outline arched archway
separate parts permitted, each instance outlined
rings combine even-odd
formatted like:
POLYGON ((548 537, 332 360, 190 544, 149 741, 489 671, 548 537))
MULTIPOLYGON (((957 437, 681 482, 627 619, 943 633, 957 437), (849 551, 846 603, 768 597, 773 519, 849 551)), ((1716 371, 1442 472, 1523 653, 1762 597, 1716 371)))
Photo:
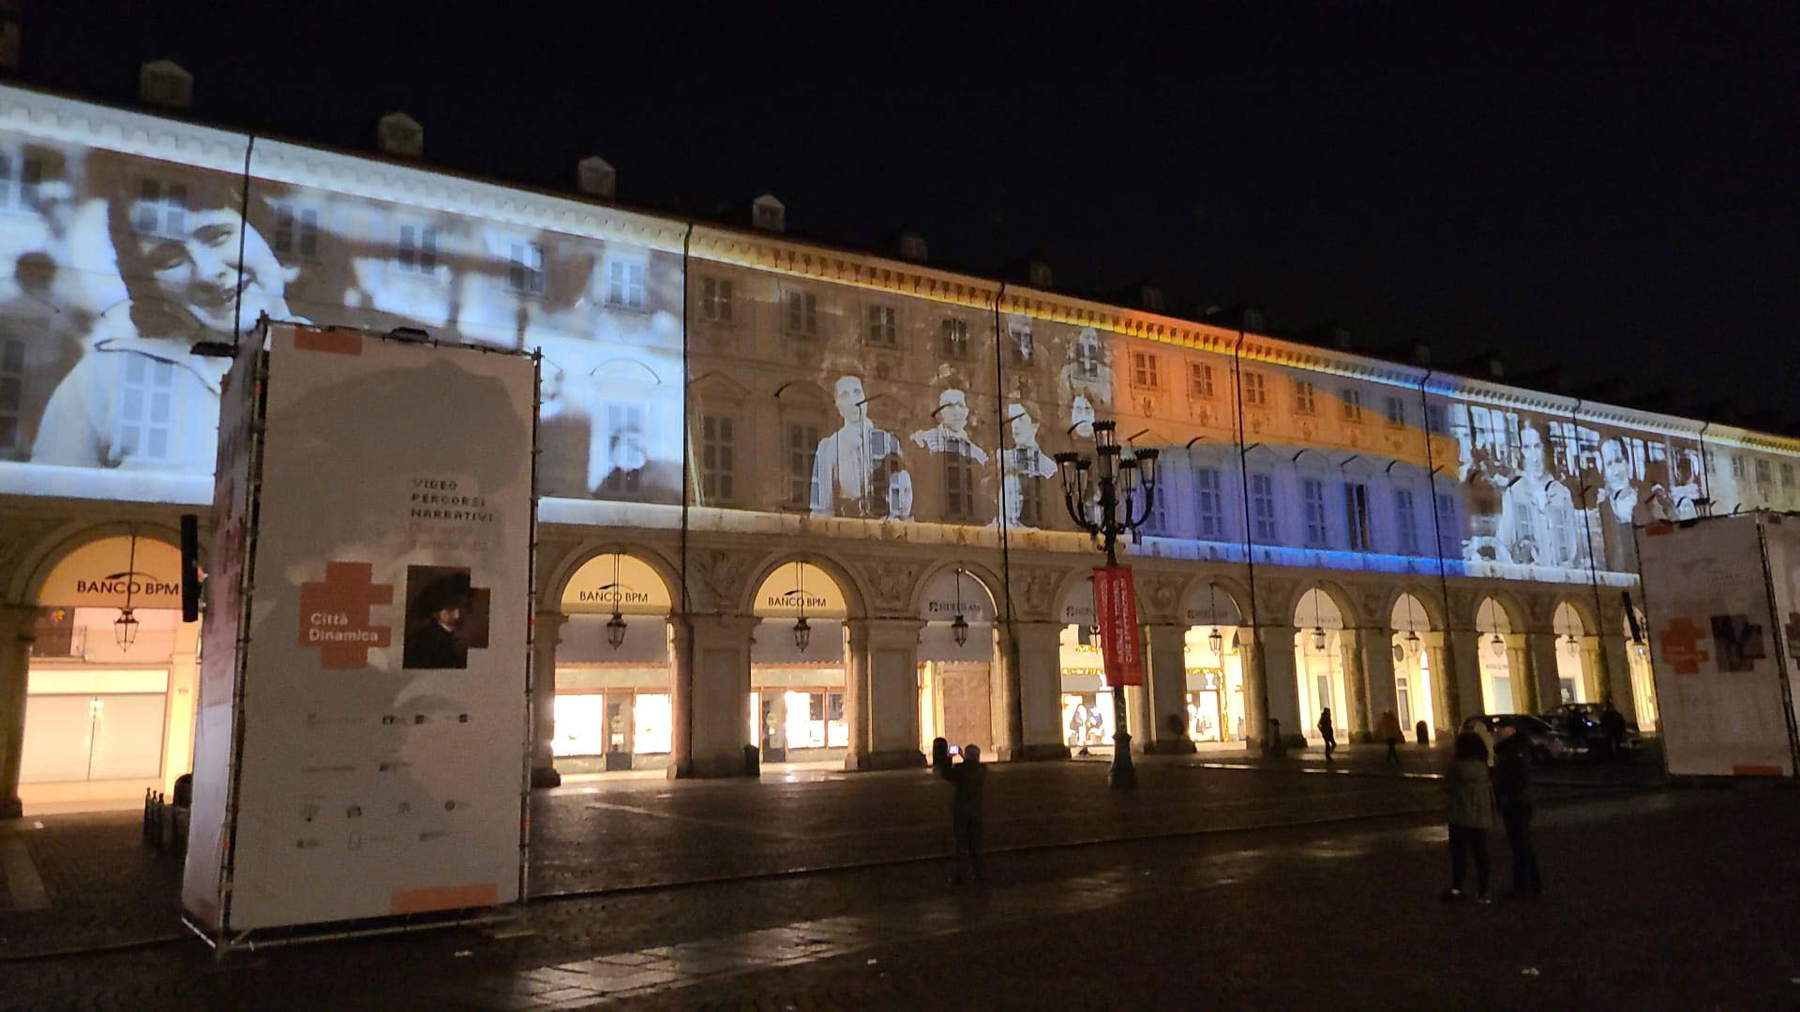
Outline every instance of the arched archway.
POLYGON ((1521 624, 1515 620, 1514 613, 1495 596, 1487 596, 1478 604, 1476 614, 1477 651, 1481 683, 1483 713, 1501 714, 1518 712, 1525 701, 1524 668, 1518 661, 1523 648, 1521 624))
POLYGON ((1594 665, 1589 662, 1599 645, 1580 610, 1567 601, 1558 602, 1552 621, 1552 630, 1556 637, 1556 663, 1560 704, 1576 704, 1595 702, 1594 665))
POLYGON ((1202 579, 1190 587, 1182 602, 1181 614, 1187 627, 1184 639, 1185 699, 1190 737, 1197 743, 1242 742, 1248 735, 1247 701, 1245 697, 1244 638, 1248 635, 1235 590, 1214 579, 1202 579))
POLYGON ((1331 711, 1332 722, 1338 741, 1349 740, 1351 731, 1361 725, 1354 710, 1355 699, 1352 693, 1350 652, 1354 647, 1351 617, 1347 603, 1321 586, 1312 586, 1295 601, 1292 617, 1295 633, 1293 639, 1301 732, 1309 741, 1324 741, 1318 726, 1326 708, 1331 711))
POLYGON ((1106 687, 1091 574, 1085 574, 1080 578, 1071 580, 1065 587, 1056 611, 1061 624, 1059 657, 1061 721, 1065 743, 1073 755, 1111 754, 1116 725, 1112 693, 1106 687))
POLYGON ((592 554, 565 579, 559 596, 563 621, 554 648, 555 670, 551 749, 560 773, 582 773, 662 768, 668 764, 673 747, 674 709, 674 661, 669 620, 674 603, 668 580, 657 563, 619 547, 592 554))
POLYGON ((1433 657, 1441 657, 1442 632, 1432 628, 1431 616, 1423 601, 1410 592, 1402 592, 1394 602, 1389 617, 1394 665, 1396 716, 1403 734, 1410 736, 1417 734, 1414 729, 1422 724, 1428 741, 1437 724, 1441 673, 1433 657))
POLYGON ((751 652, 750 740, 759 747, 764 763, 815 763, 841 766, 850 735, 846 707, 846 645, 843 623, 850 613, 848 596, 839 580, 818 564, 794 558, 772 566, 757 587, 752 602, 752 614, 759 619, 751 652))
POLYGON ((1632 696, 1633 713, 1637 727, 1644 732, 1654 731, 1659 723, 1656 691, 1649 656, 1646 619, 1641 610, 1632 604, 1630 614, 1621 617, 1622 632, 1624 637, 1632 696))
POLYGON ((191 769, 196 698, 199 624, 180 621, 180 552, 160 528, 115 525, 79 533, 45 558, 33 576, 30 593, 38 611, 27 665, 18 795, 26 810, 54 805, 58 810, 119 808, 140 805, 146 788, 172 790, 174 780, 191 769))
POLYGON ((918 646, 918 702, 921 751, 929 756, 933 739, 942 736, 954 746, 979 745, 987 755, 997 755, 996 744, 1005 740, 1005 715, 998 689, 995 628, 997 613, 987 577, 962 564, 941 568, 924 582, 917 615, 924 623, 918 646))

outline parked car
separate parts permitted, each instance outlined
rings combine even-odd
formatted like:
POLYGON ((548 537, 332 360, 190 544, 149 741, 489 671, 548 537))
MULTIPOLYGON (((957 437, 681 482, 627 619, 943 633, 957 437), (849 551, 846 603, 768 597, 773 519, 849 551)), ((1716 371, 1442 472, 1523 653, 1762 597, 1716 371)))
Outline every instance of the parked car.
MULTIPOLYGON (((1585 742, 1592 754, 1600 754, 1602 747, 1601 715, 1604 710, 1603 704, 1582 703, 1578 704, 1565 704, 1553 713, 1544 715, 1543 719, 1553 727, 1577 742, 1585 742), (1578 730, 1574 725, 1578 720, 1584 726, 1578 730)), ((1637 727, 1627 721, 1620 744, 1622 757, 1630 758, 1640 754, 1646 745, 1637 727)))
POLYGON ((1567 761, 1586 755, 1586 749, 1580 745, 1568 734, 1543 718, 1527 714, 1500 714, 1496 715, 1484 715, 1480 718, 1496 736, 1500 727, 1510 726, 1529 743, 1533 763, 1543 764, 1554 761, 1567 761))

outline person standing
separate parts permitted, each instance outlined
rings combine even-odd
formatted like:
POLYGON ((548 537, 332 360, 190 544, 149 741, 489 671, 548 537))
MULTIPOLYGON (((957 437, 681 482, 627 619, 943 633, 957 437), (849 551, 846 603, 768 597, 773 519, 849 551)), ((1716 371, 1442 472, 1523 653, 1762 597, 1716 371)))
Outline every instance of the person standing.
POLYGON ((1400 764, 1400 759, 1397 748, 1402 739, 1402 732, 1398 718, 1392 710, 1385 710, 1380 720, 1377 731, 1378 737, 1386 743, 1387 749, 1385 758, 1388 763, 1400 764))
POLYGON ((1500 729, 1492 778, 1500 816, 1505 830, 1512 862, 1511 888, 1507 894, 1510 898, 1538 897, 1543 892, 1537 859, 1530 835, 1530 826, 1533 813, 1530 791, 1532 774, 1529 744, 1513 727, 1507 726, 1500 729))
POLYGON ((1450 888, 1440 895, 1444 901, 1462 900, 1467 858, 1472 855, 1476 868, 1477 902, 1489 903, 1490 868, 1487 835, 1499 822, 1487 766, 1489 757, 1481 738, 1471 732, 1463 732, 1455 740, 1453 760, 1445 776, 1452 879, 1450 888))
POLYGON ((1626 732, 1626 723, 1624 717, 1614 706, 1609 696, 1605 701, 1604 708, 1599 719, 1599 725, 1606 747, 1607 759, 1619 759, 1623 754, 1623 743, 1626 732))
POLYGON ((936 764, 937 773, 954 786, 952 802, 952 825, 954 842, 952 884, 961 885, 966 866, 976 884, 985 884, 983 825, 983 801, 986 771, 980 760, 981 751, 978 745, 968 744, 961 750, 962 762, 951 765, 947 752, 936 764))
POLYGON ((1336 745, 1335 733, 1330 708, 1326 707, 1322 711, 1317 727, 1322 737, 1324 744, 1326 762, 1332 761, 1336 745))

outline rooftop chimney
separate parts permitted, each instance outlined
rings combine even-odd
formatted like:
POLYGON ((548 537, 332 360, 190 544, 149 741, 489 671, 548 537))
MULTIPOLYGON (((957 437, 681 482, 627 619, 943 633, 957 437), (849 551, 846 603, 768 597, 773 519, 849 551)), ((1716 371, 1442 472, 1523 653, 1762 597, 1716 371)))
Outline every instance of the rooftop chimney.
POLYGON ((905 231, 900 234, 898 241, 899 254, 901 258, 914 263, 926 263, 928 253, 927 244, 925 238, 917 232, 905 231))
POLYGON ((0 71, 18 71, 22 45, 22 0, 0 0, 0 71))
POLYGON ((616 188, 616 172, 613 166, 601 157, 595 155, 581 159, 577 164, 577 190, 584 194, 605 199, 614 199, 616 188))
POLYGON ((1033 259, 1028 263, 1027 270, 1028 282, 1036 288, 1049 289, 1053 288, 1053 274, 1049 264, 1037 259, 1033 259))
POLYGON ((1146 283, 1140 286, 1140 302, 1144 309, 1159 312, 1164 310, 1166 305, 1164 294, 1158 286, 1146 283))
POLYGON ((194 80, 193 75, 172 61, 164 59, 143 63, 140 68, 139 99, 146 104, 172 110, 186 110, 191 106, 194 80))
POLYGON ((421 124, 404 112, 396 111, 382 116, 377 122, 377 146, 382 154, 401 158, 420 158, 423 153, 424 132, 421 124))
POLYGON ((761 230, 780 233, 785 231, 785 205, 772 194, 766 193, 755 198, 751 205, 752 226, 761 230))

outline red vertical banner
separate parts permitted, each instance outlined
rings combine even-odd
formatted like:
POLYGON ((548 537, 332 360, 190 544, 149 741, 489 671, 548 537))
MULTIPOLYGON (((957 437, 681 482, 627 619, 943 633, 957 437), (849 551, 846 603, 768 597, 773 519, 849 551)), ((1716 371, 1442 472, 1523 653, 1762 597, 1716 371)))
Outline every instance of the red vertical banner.
POLYGON ((1143 668, 1132 572, 1128 566, 1097 567, 1094 571, 1094 594, 1106 680, 1109 686, 1143 685, 1143 668))

